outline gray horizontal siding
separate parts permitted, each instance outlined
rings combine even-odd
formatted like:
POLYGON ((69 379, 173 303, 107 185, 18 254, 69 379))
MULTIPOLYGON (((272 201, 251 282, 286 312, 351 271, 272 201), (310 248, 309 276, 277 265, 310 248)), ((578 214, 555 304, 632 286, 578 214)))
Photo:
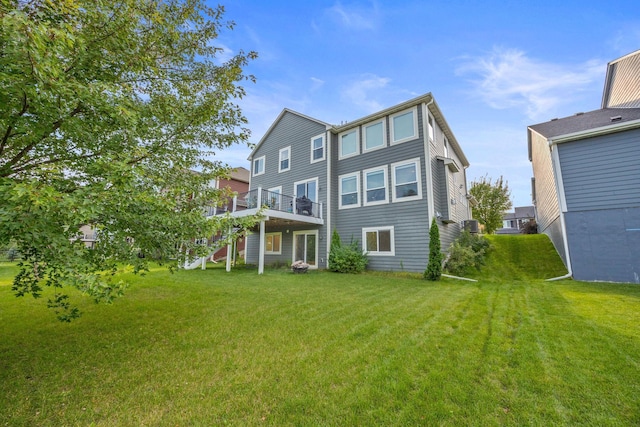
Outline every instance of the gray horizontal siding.
POLYGON ((420 272, 426 268, 428 253, 428 220, 427 187, 432 181, 426 177, 426 166, 424 162, 424 143, 422 129, 421 109, 418 109, 418 125, 419 137, 415 140, 393 145, 389 144, 390 139, 389 135, 390 127, 387 120, 387 146, 381 149, 363 153, 346 159, 338 160, 338 140, 335 138, 332 151, 334 155, 333 181, 334 195, 331 202, 334 207, 333 226, 339 233, 344 244, 348 244, 352 238, 358 241, 362 248, 362 228, 394 226, 395 256, 369 256, 369 268, 374 270, 397 271, 402 270, 420 272), (364 198, 364 178, 361 171, 383 165, 387 171, 388 204, 338 210, 339 203, 338 176, 355 172, 360 172, 360 189, 361 205, 364 198), (422 199, 414 201, 392 203, 392 172, 391 164, 414 158, 420 158, 420 165, 422 192, 422 199))
POLYGON ((589 281, 600 281, 640 283, 640 208, 615 209, 577 212, 566 212, 565 219, 574 279, 589 281))
POLYGON ((559 144, 558 147, 565 195, 568 211, 578 211, 621 208, 628 207, 640 206, 640 130, 632 130, 583 140, 559 144))

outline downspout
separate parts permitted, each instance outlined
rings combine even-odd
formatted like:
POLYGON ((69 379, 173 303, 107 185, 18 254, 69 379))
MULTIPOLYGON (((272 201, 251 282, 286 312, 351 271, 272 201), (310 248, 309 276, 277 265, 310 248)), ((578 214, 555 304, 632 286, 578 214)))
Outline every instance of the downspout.
MULTIPOLYGON (((431 165, 430 143, 429 138, 428 130, 429 106, 435 101, 432 95, 431 99, 428 103, 424 104, 423 115, 423 132, 425 143, 425 173, 427 180, 426 184, 427 186, 428 221, 428 225, 430 226, 432 219, 435 214, 433 195, 433 179, 431 165)), ((435 129, 434 127, 434 139, 435 137, 435 129)))
POLYGON ((565 197, 561 170, 557 145, 551 138, 548 142, 551 151, 552 165, 553 171, 555 175, 555 182, 559 205, 561 228, 563 239, 563 243, 566 259, 566 265, 568 273, 562 276, 546 279, 546 281, 554 281, 566 279, 572 277, 572 272, 571 259, 567 237, 566 227, 564 215, 566 211, 566 199, 565 197))
POLYGON ((325 267, 328 268, 328 259, 331 242, 332 233, 331 230, 331 219, 332 221, 331 210, 332 206, 331 201, 332 194, 331 190, 332 186, 331 151, 331 140, 330 142, 331 131, 327 130, 325 134, 326 154, 327 169, 326 184, 326 237, 325 241, 326 243, 325 252, 326 256, 324 257, 325 261, 325 267))

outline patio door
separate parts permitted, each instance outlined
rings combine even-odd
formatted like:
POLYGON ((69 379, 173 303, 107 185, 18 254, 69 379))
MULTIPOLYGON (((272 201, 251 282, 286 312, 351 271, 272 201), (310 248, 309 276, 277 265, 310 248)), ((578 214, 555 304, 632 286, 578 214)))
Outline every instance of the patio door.
POLYGON ((310 268, 317 268, 318 262, 318 230, 311 230, 309 231, 293 231, 293 261, 301 260, 309 264, 310 268))

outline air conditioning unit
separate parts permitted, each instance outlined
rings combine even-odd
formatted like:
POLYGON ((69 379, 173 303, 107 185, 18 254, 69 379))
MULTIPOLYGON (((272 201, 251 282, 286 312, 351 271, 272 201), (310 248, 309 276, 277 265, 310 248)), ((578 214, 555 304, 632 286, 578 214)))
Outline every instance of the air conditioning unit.
POLYGON ((479 231, 478 221, 476 220, 466 220, 464 221, 463 222, 463 228, 470 233, 475 234, 477 234, 479 231))

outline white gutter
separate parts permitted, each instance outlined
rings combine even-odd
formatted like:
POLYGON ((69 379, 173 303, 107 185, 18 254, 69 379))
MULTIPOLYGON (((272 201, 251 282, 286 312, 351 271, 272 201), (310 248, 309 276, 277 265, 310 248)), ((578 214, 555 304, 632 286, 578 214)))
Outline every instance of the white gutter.
POLYGON ((555 182, 559 205, 559 214, 563 239, 563 243, 565 254, 566 265, 568 272, 566 275, 548 279, 545 281, 553 281, 560 280, 572 277, 572 272, 571 259, 567 236, 565 220, 564 216, 567 211, 566 199, 562 177, 561 167, 559 158, 558 147, 554 147, 558 142, 557 140, 549 139, 548 143, 551 150, 552 164, 552 168, 555 175, 555 182))
POLYGON ((628 130, 640 127, 640 119, 630 121, 620 122, 584 131, 575 132, 563 135, 560 135, 548 140, 550 146, 579 139, 582 139, 617 132, 628 130))
POLYGON ((328 261, 329 252, 331 245, 331 239, 332 235, 331 226, 331 188, 332 184, 331 167, 331 161, 330 138, 331 134, 330 130, 326 130, 325 135, 325 146, 326 151, 325 153, 327 165, 326 186, 326 207, 327 211, 326 218, 326 246, 325 251, 326 255, 325 260, 326 268, 329 268, 328 261))
MULTIPOLYGON (((430 143, 429 138, 428 130, 429 106, 434 102, 434 98, 432 96, 431 99, 428 103, 423 103, 423 127, 425 159, 425 169, 427 192, 428 216, 428 224, 430 227, 434 215, 435 217, 435 212, 433 196, 433 179, 431 165, 430 143)), ((436 137, 435 126, 434 128, 434 138, 436 137)))

